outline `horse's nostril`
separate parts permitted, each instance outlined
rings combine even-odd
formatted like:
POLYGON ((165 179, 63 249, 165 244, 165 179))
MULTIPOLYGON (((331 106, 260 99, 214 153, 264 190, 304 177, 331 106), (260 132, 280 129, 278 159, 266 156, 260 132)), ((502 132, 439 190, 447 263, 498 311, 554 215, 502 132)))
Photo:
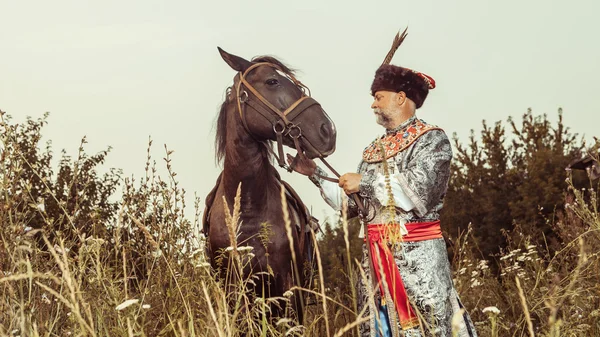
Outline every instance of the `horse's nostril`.
POLYGON ((331 132, 330 128, 327 123, 323 123, 320 128, 321 135, 325 137, 329 137, 331 133, 331 132))

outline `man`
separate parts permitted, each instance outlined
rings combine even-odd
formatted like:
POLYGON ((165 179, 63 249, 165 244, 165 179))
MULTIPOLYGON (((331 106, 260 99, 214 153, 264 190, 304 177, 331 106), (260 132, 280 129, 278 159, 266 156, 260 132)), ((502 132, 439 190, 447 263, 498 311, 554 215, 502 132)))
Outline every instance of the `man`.
MULTIPOLYGON (((435 81, 424 73, 385 63, 376 71, 371 90, 374 100, 372 106, 377 122, 387 130, 365 149, 357 173, 347 173, 341 176, 338 185, 321 178, 327 174, 309 159, 298 160, 294 170, 308 176, 319 187, 326 202, 338 211, 341 207, 342 188, 346 195, 358 193, 364 202, 371 206, 363 218, 367 224, 362 263, 368 277, 359 284, 359 311, 366 305, 370 320, 360 327, 362 336, 452 336, 452 317, 458 315, 458 336, 477 336, 467 312, 460 312, 463 307, 454 288, 445 243, 441 233, 439 217, 450 174, 451 144, 443 130, 416 118, 416 110, 422 106, 430 89, 435 88, 435 81)), ((356 203, 349 199, 349 212, 356 211, 356 203)))

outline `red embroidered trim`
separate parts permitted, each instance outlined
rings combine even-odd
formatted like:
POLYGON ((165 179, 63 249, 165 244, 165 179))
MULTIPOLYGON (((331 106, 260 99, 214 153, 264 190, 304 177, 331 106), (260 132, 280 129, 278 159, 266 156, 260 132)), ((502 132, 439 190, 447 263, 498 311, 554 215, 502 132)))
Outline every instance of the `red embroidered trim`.
POLYGON ((363 160, 368 163, 375 163, 383 160, 378 142, 382 142, 385 150, 385 159, 387 159, 394 156, 408 147, 422 135, 428 131, 437 129, 442 130, 438 127, 427 123, 416 118, 415 122, 410 124, 405 129, 401 130, 394 134, 384 136, 374 141, 368 146, 365 149, 363 153, 363 160))

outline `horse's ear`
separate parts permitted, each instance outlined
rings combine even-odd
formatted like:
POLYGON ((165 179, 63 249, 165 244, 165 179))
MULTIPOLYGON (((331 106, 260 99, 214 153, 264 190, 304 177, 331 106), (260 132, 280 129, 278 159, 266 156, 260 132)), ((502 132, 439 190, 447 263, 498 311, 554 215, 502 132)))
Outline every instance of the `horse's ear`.
POLYGON ((219 47, 217 47, 220 54, 224 61, 233 69, 240 72, 243 72, 251 66, 251 62, 244 59, 244 58, 231 54, 228 53, 219 47))

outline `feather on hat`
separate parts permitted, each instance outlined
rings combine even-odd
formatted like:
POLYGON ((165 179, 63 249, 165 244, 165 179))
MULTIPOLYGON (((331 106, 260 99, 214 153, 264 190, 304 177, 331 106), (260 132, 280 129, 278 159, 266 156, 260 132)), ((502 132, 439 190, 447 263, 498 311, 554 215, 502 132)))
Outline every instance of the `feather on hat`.
POLYGON ((425 100, 430 90, 435 88, 435 80, 426 74, 412 70, 408 68, 392 65, 390 63, 396 51, 407 36, 407 27, 402 34, 398 33, 395 37, 391 48, 386 56, 382 65, 377 70, 371 88, 371 94, 374 95, 378 91, 387 91, 398 92, 403 91, 409 99, 415 102, 417 109, 421 107, 425 100))

